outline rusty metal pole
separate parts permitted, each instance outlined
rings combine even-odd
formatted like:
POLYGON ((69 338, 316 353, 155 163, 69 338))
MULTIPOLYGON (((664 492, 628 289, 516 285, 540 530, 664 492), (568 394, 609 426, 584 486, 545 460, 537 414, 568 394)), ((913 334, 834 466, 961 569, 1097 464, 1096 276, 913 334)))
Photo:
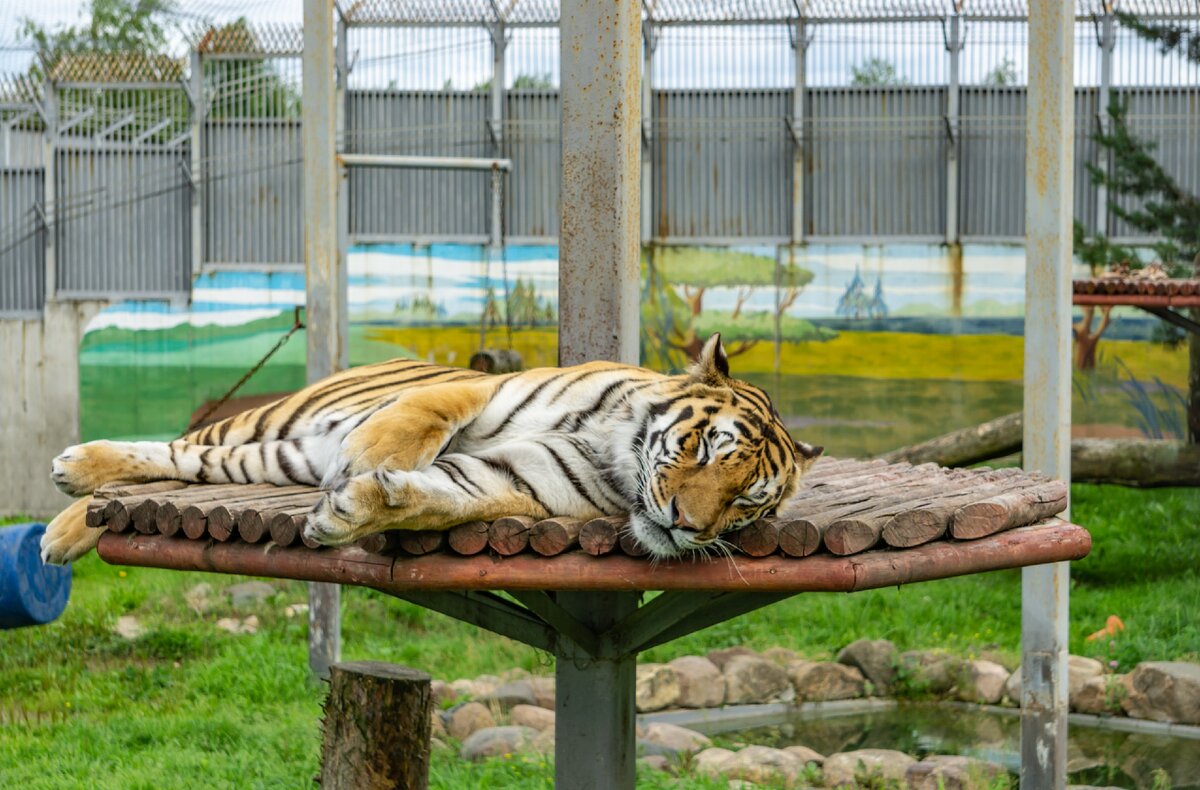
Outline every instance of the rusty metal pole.
MULTIPOLYGON (((1061 480, 1070 480, 1071 336, 1071 290, 1074 138, 1073 93, 1074 4, 1053 0, 1030 0, 1028 25, 1029 73, 1026 127, 1026 261, 1023 460, 1026 470, 1040 470, 1061 480)), ((1023 569, 1022 578, 1021 787, 1027 790, 1060 789, 1066 786, 1068 690, 1067 675, 1069 564, 1064 562, 1023 569)))
MULTIPOLYGON (((639 360, 640 181, 641 127, 641 3, 636 0, 562 0, 560 38, 562 172, 560 213, 559 362, 566 365, 601 359, 637 364, 639 360)), ((561 637, 556 652, 556 787, 574 790, 632 790, 635 784, 634 676, 636 654, 619 651, 599 657, 586 656, 561 637)), ((636 593, 558 593, 556 602, 596 634, 637 607, 636 593)))
MULTIPOLYGON (((307 380, 312 383, 348 366, 346 298, 347 288, 345 267, 340 265, 337 241, 338 215, 338 170, 336 162, 336 133, 334 33, 333 0, 304 0, 304 44, 302 62, 302 128, 307 346, 307 380)), ((328 677, 329 667, 340 658, 340 586, 329 584, 309 584, 309 664, 318 677, 328 677)))

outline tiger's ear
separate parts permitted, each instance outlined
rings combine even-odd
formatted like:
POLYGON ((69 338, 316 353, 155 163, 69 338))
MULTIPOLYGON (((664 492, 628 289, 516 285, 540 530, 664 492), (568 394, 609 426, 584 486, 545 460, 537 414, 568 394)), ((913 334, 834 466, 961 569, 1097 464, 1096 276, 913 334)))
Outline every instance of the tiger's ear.
POLYGON ((721 341, 720 333, 714 333, 705 343, 701 350, 697 360, 690 371, 690 378, 698 382, 713 386, 722 386, 730 376, 728 357, 721 341))

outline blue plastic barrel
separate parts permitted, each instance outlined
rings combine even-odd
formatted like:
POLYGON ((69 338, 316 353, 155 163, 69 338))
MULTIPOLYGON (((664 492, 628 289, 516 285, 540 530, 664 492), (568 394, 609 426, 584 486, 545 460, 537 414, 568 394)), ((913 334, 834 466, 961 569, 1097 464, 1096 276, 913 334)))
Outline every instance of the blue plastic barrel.
POLYGON ((41 563, 39 542, 46 529, 44 523, 25 523, 0 528, 0 629, 8 629, 51 622, 59 616, 65 608, 70 594, 72 575, 70 566, 52 566, 41 563))

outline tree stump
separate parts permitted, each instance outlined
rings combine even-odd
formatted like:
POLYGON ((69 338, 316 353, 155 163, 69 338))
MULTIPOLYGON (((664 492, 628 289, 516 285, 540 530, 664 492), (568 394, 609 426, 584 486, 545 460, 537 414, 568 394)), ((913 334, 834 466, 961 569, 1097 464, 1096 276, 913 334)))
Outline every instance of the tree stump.
POLYGON ((327 790, 424 790, 428 783, 432 701, 430 676, 422 672, 383 662, 361 661, 334 664, 331 668, 329 693, 324 706, 321 769, 321 787, 327 790))

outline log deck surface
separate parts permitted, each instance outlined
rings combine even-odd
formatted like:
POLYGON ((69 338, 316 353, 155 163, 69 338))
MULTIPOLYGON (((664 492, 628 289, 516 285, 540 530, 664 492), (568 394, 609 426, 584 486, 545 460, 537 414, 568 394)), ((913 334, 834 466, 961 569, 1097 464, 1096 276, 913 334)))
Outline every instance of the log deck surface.
POLYGON ((459 589, 851 591, 998 569, 1082 558, 1091 547, 1085 530, 1052 517, 1066 507, 1067 490, 1064 483, 1010 469, 948 470, 932 465, 887 464, 877 461, 822 459, 776 516, 727 535, 731 557, 698 557, 654 563, 626 530, 624 517, 593 519, 504 517, 490 524, 475 521, 444 532, 394 531, 375 535, 352 547, 319 550, 302 544, 303 519, 322 494, 315 488, 230 485, 184 485, 174 481, 100 488, 88 514, 88 526, 109 529, 97 549, 104 560, 114 563, 357 584, 385 589, 459 589))
POLYGON ((1200 278, 1174 279, 1158 279, 1131 276, 1123 277, 1110 276, 1073 280, 1073 303, 1077 305, 1155 307, 1191 307, 1200 306, 1200 278))

